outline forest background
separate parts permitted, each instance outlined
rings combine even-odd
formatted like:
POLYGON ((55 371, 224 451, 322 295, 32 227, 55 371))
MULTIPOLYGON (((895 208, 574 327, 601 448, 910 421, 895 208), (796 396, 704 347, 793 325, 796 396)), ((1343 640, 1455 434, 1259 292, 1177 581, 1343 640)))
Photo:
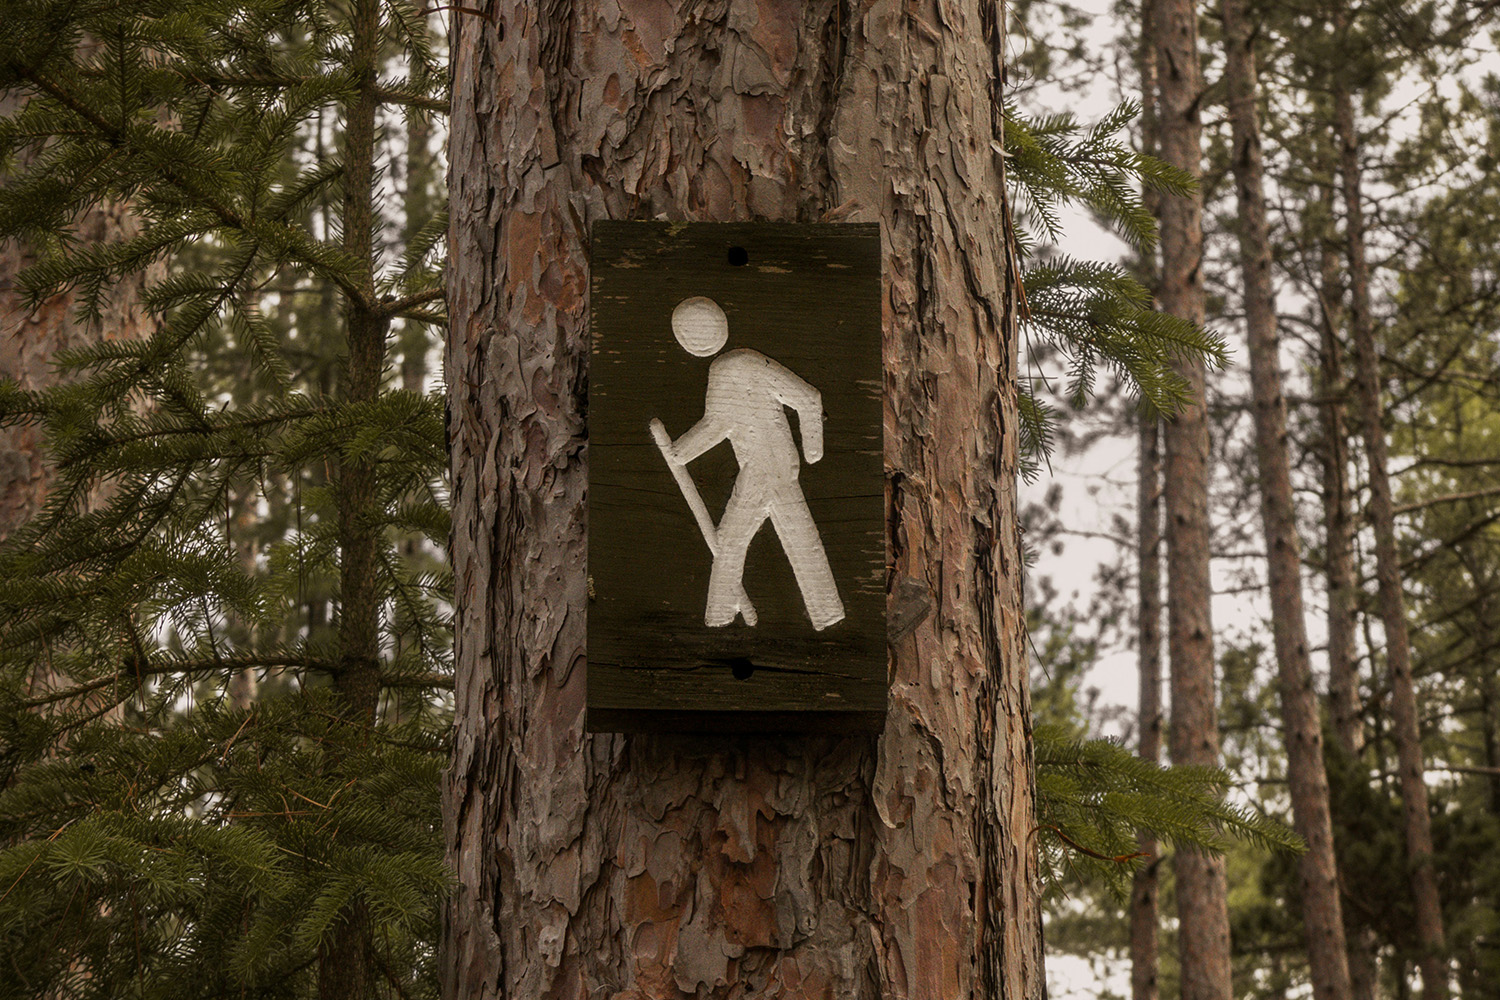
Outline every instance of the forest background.
MULTIPOLYGON (((1350 533, 1356 570, 1359 759, 1341 759, 1329 689, 1329 527, 1328 402, 1350 403, 1328 366, 1329 328, 1341 342, 1349 320, 1335 130, 1331 80, 1363 80, 1358 127, 1374 291, 1401 553, 1444 912, 1460 973, 1456 995, 1486 996, 1496 980, 1497 921, 1488 856, 1498 841, 1494 622, 1469 617, 1495 599, 1497 455, 1494 445, 1497 359, 1495 180, 1497 88, 1500 60, 1487 4, 1371 4, 1350 7, 1373 24, 1359 53, 1307 40, 1337 35, 1338 11, 1327 5, 1255 5, 1260 82, 1276 302, 1314 675, 1322 698, 1345 920, 1352 946, 1378 953, 1379 970, 1354 995, 1406 997, 1420 993, 1415 921, 1406 889, 1384 654, 1361 442, 1349 408, 1344 455, 1358 526, 1350 533)), ((1126 400, 1069 419, 1046 471, 1027 484, 1037 716, 1133 744, 1140 740, 1139 441, 1126 400)), ((1227 337, 1233 363, 1211 379, 1214 623, 1225 768, 1234 776, 1230 798, 1290 824, 1284 730, 1279 711, 1255 447, 1228 111, 1225 105, 1222 21, 1212 10, 1204 18, 1206 325, 1227 337)), ((1141 92, 1138 52, 1129 45, 1141 8, 1104 3, 1020 5, 1035 63, 1016 100, 1037 113, 1066 109, 1087 116, 1141 92)), ((1312 996, 1294 862, 1237 846, 1228 864, 1235 997, 1312 996)), ((1049 914, 1049 982, 1057 997, 1147 996, 1131 981, 1130 902, 1086 890, 1053 897, 1049 914)), ((1077 258, 1141 259, 1079 210, 1065 216, 1059 251, 1077 258)), ((1177 992, 1172 929, 1161 938, 1160 996, 1177 992)))

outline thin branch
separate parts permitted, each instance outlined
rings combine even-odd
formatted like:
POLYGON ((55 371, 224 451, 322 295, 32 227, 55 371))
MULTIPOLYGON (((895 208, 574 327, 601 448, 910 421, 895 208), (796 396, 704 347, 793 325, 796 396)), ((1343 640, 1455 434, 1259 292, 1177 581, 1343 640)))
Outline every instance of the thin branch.
POLYGON ((419 675, 382 675, 379 682, 383 687, 392 688, 435 688, 447 690, 454 690, 454 678, 450 675, 435 673, 428 673, 419 675))
POLYGON ((446 315, 425 310, 410 310, 395 314, 399 318, 406 319, 438 326, 446 327, 449 321, 446 315))
POLYGON ((315 668, 320 665, 318 661, 304 658, 280 656, 248 656, 209 660, 181 662, 165 666, 118 671, 50 694, 26 700, 23 704, 31 708, 83 696, 127 678, 135 678, 138 682, 145 677, 194 673, 222 669, 240 669, 246 667, 290 667, 315 668))
POLYGON ((1398 514, 1411 512, 1446 503, 1473 499, 1477 499, 1500 494, 1500 485, 1476 490, 1457 493, 1447 494, 1399 505, 1394 508, 1393 512, 1398 514))
POLYGON ((445 292, 444 287, 438 286, 397 299, 382 303, 377 314, 386 317, 394 316, 414 310, 425 304, 443 299, 445 292))
POLYGON ((442 100, 403 93, 399 91, 376 87, 373 92, 377 100, 383 103, 400 105, 418 108, 444 114, 448 114, 450 107, 450 101, 442 100))

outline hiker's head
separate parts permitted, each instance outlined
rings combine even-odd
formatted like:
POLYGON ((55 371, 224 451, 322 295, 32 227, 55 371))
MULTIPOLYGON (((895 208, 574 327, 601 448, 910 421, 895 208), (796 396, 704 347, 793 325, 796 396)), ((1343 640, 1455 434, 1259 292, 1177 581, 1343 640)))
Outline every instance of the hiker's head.
POLYGON ((674 309, 671 322, 675 337, 684 349, 696 356, 707 357, 717 353, 726 343, 728 335, 728 325, 726 316, 718 304, 708 297, 694 296, 681 301, 674 309))

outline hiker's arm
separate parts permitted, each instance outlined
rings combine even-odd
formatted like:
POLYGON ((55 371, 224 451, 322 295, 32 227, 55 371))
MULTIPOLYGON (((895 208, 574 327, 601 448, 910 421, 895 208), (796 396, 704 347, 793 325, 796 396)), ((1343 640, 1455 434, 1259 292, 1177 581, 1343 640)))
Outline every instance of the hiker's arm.
POLYGON ((706 414, 692 428, 671 444, 672 456, 680 463, 686 465, 724 440, 727 435, 727 429, 717 415, 706 414))
POLYGON ((787 368, 770 359, 765 358, 776 399, 797 411, 803 451, 808 464, 819 462, 823 454, 823 410, 820 392, 787 368))

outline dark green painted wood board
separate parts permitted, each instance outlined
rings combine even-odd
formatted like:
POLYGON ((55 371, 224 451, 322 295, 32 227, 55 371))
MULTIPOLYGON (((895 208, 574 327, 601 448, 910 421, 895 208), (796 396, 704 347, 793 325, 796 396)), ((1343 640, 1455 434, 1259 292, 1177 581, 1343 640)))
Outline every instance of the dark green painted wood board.
POLYGON ((592 345, 588 418, 589 488, 588 728, 593 731, 804 732, 878 731, 884 724, 887 687, 886 571, 882 411, 880 240, 878 225, 600 222, 591 231, 592 345), (715 556, 706 537, 723 529, 725 551, 744 548, 743 589, 757 621, 706 625, 714 606, 722 619, 732 557, 722 564, 715 603, 709 599, 715 556), (684 465, 709 522, 702 528, 649 425, 655 417, 676 446, 702 421, 707 440, 730 435, 684 465), (674 334, 673 315, 680 302, 697 297, 713 301, 684 308, 728 340, 698 343, 691 321, 684 329, 701 354, 690 353, 674 334), (802 383, 821 394, 823 454, 812 462, 799 407, 810 408, 802 383), (795 549, 823 627, 818 628, 788 556, 795 549), (824 556, 837 597, 830 599, 818 561, 824 556), (763 510, 776 513, 739 547, 763 510), (799 500, 816 532, 810 545, 799 500))

